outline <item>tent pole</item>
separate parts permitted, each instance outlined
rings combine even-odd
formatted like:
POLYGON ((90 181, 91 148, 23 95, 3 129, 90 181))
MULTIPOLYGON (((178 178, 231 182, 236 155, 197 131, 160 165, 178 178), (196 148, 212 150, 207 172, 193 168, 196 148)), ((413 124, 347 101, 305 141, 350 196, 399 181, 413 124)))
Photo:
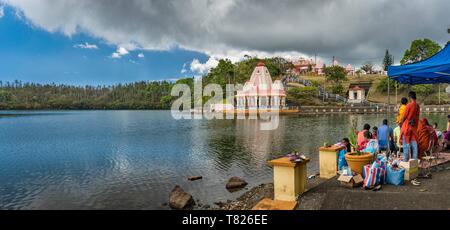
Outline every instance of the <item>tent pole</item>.
POLYGON ((439 93, 439 101, 438 103, 440 106, 441 102, 441 94, 440 83, 438 83, 439 93))
POLYGON ((388 108, 387 112, 390 112, 390 81, 389 76, 387 76, 388 84, 388 108))
POLYGON ((396 83, 395 87, 396 85, 395 90, 396 88, 395 93, 395 105, 397 105, 398 101, 398 85, 397 83, 396 83))

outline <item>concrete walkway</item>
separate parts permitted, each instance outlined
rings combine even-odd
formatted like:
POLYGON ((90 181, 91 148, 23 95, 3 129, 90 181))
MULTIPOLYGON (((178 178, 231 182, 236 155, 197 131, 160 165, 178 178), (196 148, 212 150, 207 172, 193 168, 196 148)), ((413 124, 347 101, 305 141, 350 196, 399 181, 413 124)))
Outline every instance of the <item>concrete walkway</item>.
POLYGON ((298 209, 303 210, 411 210, 424 209, 429 210, 431 209, 450 210, 450 164, 448 163, 434 168, 432 175, 432 179, 419 179, 421 186, 414 186, 408 182, 403 186, 384 185, 382 189, 378 191, 365 190, 361 188, 357 188, 351 189, 340 187, 336 178, 331 179, 326 181, 319 179, 312 183, 309 191, 300 198, 298 209))

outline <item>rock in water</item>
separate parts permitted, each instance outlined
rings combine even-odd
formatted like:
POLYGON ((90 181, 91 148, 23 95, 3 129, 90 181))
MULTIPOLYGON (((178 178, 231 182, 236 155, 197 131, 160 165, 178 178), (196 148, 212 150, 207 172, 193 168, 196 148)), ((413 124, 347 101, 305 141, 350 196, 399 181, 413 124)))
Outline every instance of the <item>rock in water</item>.
POLYGON ((192 177, 188 177, 188 180, 191 181, 199 180, 203 178, 202 176, 194 176, 192 177))
POLYGON ((192 209, 192 208, 195 204, 195 202, 192 196, 184 191, 181 187, 177 185, 174 188, 171 192, 169 199, 169 206, 173 209, 183 210, 184 209, 192 209))
POLYGON ((226 185, 226 188, 229 190, 231 190, 243 188, 248 184, 246 181, 238 177, 231 177, 226 185))

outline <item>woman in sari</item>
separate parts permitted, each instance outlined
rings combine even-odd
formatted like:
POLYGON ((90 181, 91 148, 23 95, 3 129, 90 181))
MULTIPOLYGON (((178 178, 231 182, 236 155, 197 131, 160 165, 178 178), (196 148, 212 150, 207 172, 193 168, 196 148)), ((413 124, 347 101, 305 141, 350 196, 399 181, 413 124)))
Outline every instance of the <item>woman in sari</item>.
POLYGON ((430 140, 433 140, 433 144, 432 144, 431 148, 438 145, 438 139, 435 131, 430 125, 427 119, 425 118, 419 120, 419 123, 417 131, 417 139, 418 147, 419 159, 422 157, 424 152, 429 150, 430 146, 430 140))

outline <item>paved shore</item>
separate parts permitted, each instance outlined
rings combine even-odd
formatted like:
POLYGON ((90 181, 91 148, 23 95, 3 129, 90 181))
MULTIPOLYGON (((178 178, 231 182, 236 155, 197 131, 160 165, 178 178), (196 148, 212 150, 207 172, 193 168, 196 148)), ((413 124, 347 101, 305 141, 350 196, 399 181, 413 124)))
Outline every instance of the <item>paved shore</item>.
MULTIPOLYGON (((403 186, 384 185, 381 190, 377 191, 365 190, 361 188, 347 189, 349 188, 340 187, 336 177, 329 180, 315 179, 308 181, 308 190, 299 200, 298 210, 415 210, 419 209, 432 210, 430 209, 450 210, 450 162, 433 168, 432 175, 432 179, 419 179, 421 186, 414 186, 408 182, 403 186)), ((250 209, 263 198, 268 198, 273 199, 273 184, 263 184, 253 188, 234 201, 226 203, 219 204, 220 209, 231 210, 239 210, 250 209)))

